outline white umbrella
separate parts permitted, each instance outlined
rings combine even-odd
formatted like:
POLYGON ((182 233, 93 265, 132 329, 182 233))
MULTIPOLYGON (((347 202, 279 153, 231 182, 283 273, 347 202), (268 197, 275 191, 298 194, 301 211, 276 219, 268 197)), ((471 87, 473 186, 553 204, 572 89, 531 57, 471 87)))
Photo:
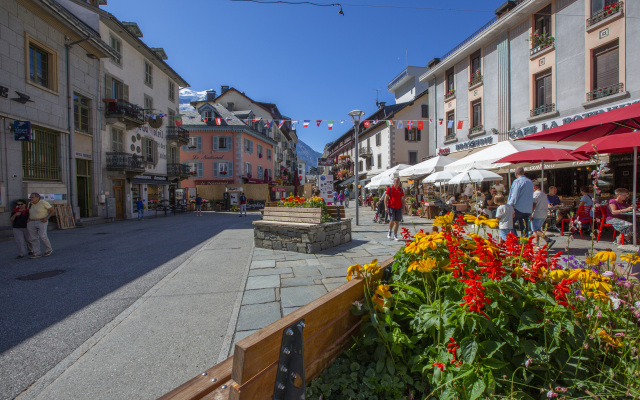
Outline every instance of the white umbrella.
POLYGON ((415 178, 426 175, 430 174, 436 171, 440 171, 447 165, 452 163, 457 160, 451 157, 443 156, 437 156, 432 158, 415 165, 409 167, 404 169, 399 172, 399 176, 402 178, 415 178))
POLYGON ((495 173, 489 171, 483 170, 477 170, 473 170, 465 171, 460 173, 451 179, 448 183, 454 185, 466 183, 478 183, 490 181, 501 181, 503 178, 499 175, 495 173))
POLYGON ((374 180, 373 177, 371 182, 365 186, 368 189, 376 189, 382 186, 392 186, 393 184, 393 178, 389 176, 387 176, 374 180))
MULTIPOLYGON (((510 163, 500 163, 494 164, 494 162, 511 154, 522 151, 538 149, 549 146, 549 143, 539 142, 515 141, 508 140, 495 144, 461 159, 444 166, 444 170, 460 172, 472 169, 479 169, 490 170, 499 168, 510 165, 510 163)), ((575 149, 575 146, 558 145, 553 144, 555 148, 560 148, 570 150, 575 149)))
POLYGON ((371 178, 373 183, 373 181, 376 181, 386 177, 390 177, 392 180, 397 177, 399 176, 399 172, 409 167, 410 167, 410 165, 402 164, 398 164, 398 165, 387 170, 371 178))
POLYGON ((452 179, 457 174, 454 172, 444 170, 446 171, 440 171, 433 173, 425 178, 422 182, 423 183, 427 183, 444 182, 446 183, 452 179))

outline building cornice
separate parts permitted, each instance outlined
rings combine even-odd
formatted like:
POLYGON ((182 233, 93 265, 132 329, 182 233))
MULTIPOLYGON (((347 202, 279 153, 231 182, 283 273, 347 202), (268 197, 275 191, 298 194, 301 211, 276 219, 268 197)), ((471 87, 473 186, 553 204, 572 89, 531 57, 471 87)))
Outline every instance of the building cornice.
POLYGON ((276 141, 270 138, 252 130, 246 127, 238 126, 220 126, 186 125, 181 126, 191 132, 200 132, 223 133, 245 133, 257 139, 265 142, 275 147, 278 143, 276 141))

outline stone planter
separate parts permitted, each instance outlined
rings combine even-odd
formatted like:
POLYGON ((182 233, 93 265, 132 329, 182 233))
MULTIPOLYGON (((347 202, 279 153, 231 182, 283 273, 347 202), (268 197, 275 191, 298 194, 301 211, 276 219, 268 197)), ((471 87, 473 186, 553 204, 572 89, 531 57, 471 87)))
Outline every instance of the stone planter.
POLYGON ((253 222, 254 228, 254 239, 256 247, 277 250, 284 250, 309 254, 313 254, 351 241, 351 219, 343 219, 339 221, 316 224, 302 224, 268 221, 257 221, 253 222))

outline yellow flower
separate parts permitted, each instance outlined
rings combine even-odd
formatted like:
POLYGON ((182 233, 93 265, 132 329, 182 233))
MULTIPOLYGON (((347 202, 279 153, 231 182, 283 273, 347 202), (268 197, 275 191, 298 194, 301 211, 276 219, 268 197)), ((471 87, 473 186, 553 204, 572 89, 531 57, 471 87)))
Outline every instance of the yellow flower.
POLYGON ((429 235, 428 233, 423 232, 419 232, 414 235, 414 239, 417 240, 429 235))
POLYGON ((391 297, 391 293, 389 291, 389 285, 379 285, 376 290, 374 295, 372 297, 372 301, 374 302, 374 306, 376 310, 381 310, 385 305, 385 299, 391 297))
POLYGON ((611 290, 612 286, 612 285, 606 282, 602 281, 597 281, 597 280, 592 283, 586 285, 587 288, 595 290, 598 290, 602 292, 607 292, 611 290))
POLYGON ((356 264, 349 267, 347 273, 346 279, 349 281, 354 277, 354 274, 357 278, 362 276, 362 268, 363 267, 358 264, 356 264))
POLYGON ((419 247, 424 250, 428 248, 433 249, 431 250, 436 250, 438 244, 444 242, 444 235, 438 232, 437 233, 433 233, 424 237, 419 240, 419 247))
POLYGON ((392 296, 389 290, 389 285, 380 285, 376 288, 375 295, 381 296, 385 298, 389 298, 392 296))
POLYGON ((594 257, 594 258, 600 261, 605 262, 615 262, 617 258, 616 254, 613 251, 607 250, 597 253, 594 257))
POLYGON ((365 264, 363 268, 364 271, 371 274, 375 274, 380 268, 380 266, 377 259, 373 259, 370 264, 365 264))
POLYGON ((437 267, 436 260, 432 259, 427 259, 425 260, 421 260, 415 261, 411 263, 407 270, 410 272, 416 270, 423 273, 427 273, 430 272, 437 267))
POLYGON ((617 344, 615 340, 603 329, 599 329, 598 331, 598 335, 601 340, 607 343, 615 345, 617 344))
POLYGON ((587 296, 592 297, 596 300, 599 300, 607 303, 611 301, 611 299, 604 292, 598 291, 590 291, 585 293, 587 296))
POLYGON ((549 273, 550 277, 555 281, 558 282, 565 278, 569 277, 569 272, 567 271, 561 270, 557 269, 559 270, 554 270, 549 273))
POLYGON ((594 257, 586 257, 585 262, 587 265, 594 266, 598 266, 600 263, 601 262, 594 257))
POLYGON ((468 232, 467 235, 469 238, 474 239, 476 237, 480 237, 482 236, 474 232, 468 232))
POLYGON ((640 262, 640 258, 638 255, 629 253, 625 253, 627 254, 622 254, 621 257, 620 257, 622 261, 632 264, 636 264, 640 262))
POLYGON ((443 216, 438 216, 434 219, 433 226, 443 227, 450 226, 452 223, 454 219, 454 214, 455 213, 451 212, 443 216))
POLYGON ((594 272, 590 270, 584 269, 573 269, 569 274, 569 279, 576 279, 585 282, 590 282, 594 274, 594 272))
POLYGON ((473 223, 477 217, 475 215, 465 214, 463 217, 464 220, 469 223, 473 223))
POLYGON ((494 229, 498 228, 499 224, 499 221, 496 219, 487 219, 489 220, 482 221, 482 223, 492 229, 494 229))
POLYGON ((410 253, 418 255, 423 251, 418 245, 418 241, 414 241, 404 248, 404 250, 406 253, 410 253))

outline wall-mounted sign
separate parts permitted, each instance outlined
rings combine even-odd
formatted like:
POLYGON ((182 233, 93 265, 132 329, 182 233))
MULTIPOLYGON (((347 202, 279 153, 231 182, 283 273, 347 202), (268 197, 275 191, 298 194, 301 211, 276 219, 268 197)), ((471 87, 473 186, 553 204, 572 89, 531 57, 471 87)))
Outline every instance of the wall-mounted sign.
POLYGON ((76 157, 87 159, 92 159, 92 155, 87 153, 77 152, 75 154, 76 157))
POLYGON ((0 86, 0 97, 7 98, 8 98, 8 88, 3 86, 0 86))
POLYGON ((14 139, 17 141, 31 141, 31 126, 30 121, 14 121, 14 135, 15 135, 14 139))
POLYGON ((224 179, 220 180, 195 180, 195 184, 198 185, 220 185, 233 184, 235 180, 231 179, 224 179))
POLYGON ((331 166, 335 165, 335 160, 330 158, 318 158, 317 161, 317 165, 320 166, 331 166))
POLYGON ((493 136, 488 136, 457 144, 456 145, 456 150, 458 151, 462 150, 471 149, 491 144, 493 143, 493 136))

